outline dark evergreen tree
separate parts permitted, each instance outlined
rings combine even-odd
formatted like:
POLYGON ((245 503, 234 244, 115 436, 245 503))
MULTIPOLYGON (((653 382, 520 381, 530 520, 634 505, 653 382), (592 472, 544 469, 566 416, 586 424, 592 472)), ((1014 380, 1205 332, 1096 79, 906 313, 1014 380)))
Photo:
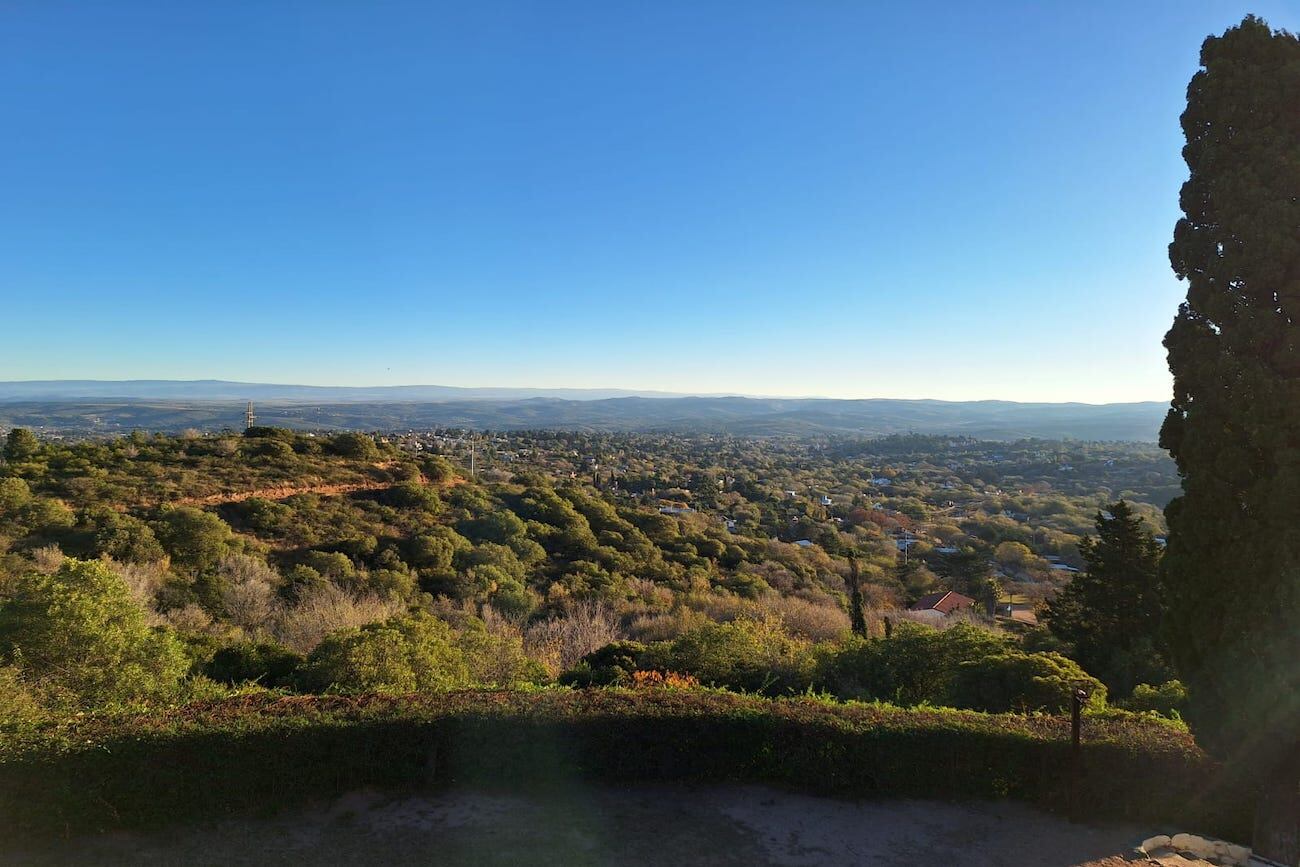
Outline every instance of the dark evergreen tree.
POLYGON ((1157 648, 1161 603, 1158 572, 1161 551, 1153 536, 1129 505, 1121 500, 1096 517, 1097 538, 1083 538, 1079 547, 1088 568, 1077 575, 1048 606, 1048 624, 1052 633, 1073 647, 1072 655, 1086 671, 1103 681, 1112 695, 1128 696, 1139 682, 1158 685, 1168 679, 1168 668, 1157 648))
POLYGON ((944 555, 938 560, 936 570, 939 575, 947 580, 949 585, 946 589, 952 589, 974 598, 991 576, 992 564, 989 552, 983 548, 967 547, 955 553, 944 555))
POLYGON ((864 602, 860 584, 860 573, 856 557, 850 555, 848 559, 849 571, 850 609, 851 629, 853 634, 863 637, 868 637, 864 609, 864 602))
POLYGON ((1300 321, 1300 39, 1249 16, 1242 24, 1205 41, 1182 118, 1190 176, 1180 194, 1184 216, 1177 224, 1170 252, 1174 272, 1188 283, 1188 293, 1165 340, 1174 381, 1173 404, 1160 435, 1182 474, 1183 494, 1166 508, 1171 533, 1163 567, 1166 641, 1189 696, 1188 718, 1199 740, 1242 773, 1263 782, 1253 845, 1257 852, 1287 865, 1300 862, 1300 622, 1300 321))
POLYGON ((29 430, 22 428, 13 428, 7 436, 3 454, 6 460, 12 462, 17 462, 25 460, 35 455, 39 449, 39 441, 29 430))

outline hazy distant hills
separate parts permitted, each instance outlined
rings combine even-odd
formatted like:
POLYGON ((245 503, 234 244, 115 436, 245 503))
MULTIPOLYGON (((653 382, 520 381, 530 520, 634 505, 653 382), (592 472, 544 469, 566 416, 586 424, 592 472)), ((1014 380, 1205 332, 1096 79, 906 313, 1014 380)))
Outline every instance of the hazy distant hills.
POLYGON ((683 395, 664 392, 621 389, 537 388, 470 388, 430 385, 361 387, 287 385, 210 380, 181 381, 161 380, 101 381, 97 380, 0 381, 0 401, 28 400, 33 401, 114 399, 118 400, 255 401, 304 401, 324 403, 395 401, 510 400, 545 397, 579 400, 597 400, 617 397, 640 396, 654 397, 683 395))
POLYGON ((481 429, 553 428, 616 431, 713 432, 758 436, 822 434, 879 435, 902 432, 961 434, 989 439, 1033 437, 1102 440, 1154 441, 1168 404, 1154 402, 1098 405, 982 401, 794 399, 698 396, 651 396, 614 391, 504 389, 462 389, 447 387, 341 388, 202 382, 137 381, 120 383, 98 382, 0 383, 0 427, 22 426, 62 433, 109 433, 125 431, 242 428, 245 400, 255 400, 258 423, 304 429, 402 430, 410 428, 457 427, 481 429))

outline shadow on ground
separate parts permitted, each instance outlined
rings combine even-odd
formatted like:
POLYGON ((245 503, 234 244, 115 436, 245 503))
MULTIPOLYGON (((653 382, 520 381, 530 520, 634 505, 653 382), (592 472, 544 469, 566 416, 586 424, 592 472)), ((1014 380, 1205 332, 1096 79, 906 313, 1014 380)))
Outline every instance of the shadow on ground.
POLYGON ((760 787, 699 787, 636 786, 624 788, 592 787, 524 794, 461 789, 438 794, 390 796, 371 791, 355 792, 330 805, 261 819, 233 820, 155 834, 118 834, 54 843, 36 850, 0 852, 0 862, 18 865, 536 865, 970 865, 974 867, 1064 867, 1115 858, 1128 851, 1143 834, 1134 827, 1077 825, 1014 803, 956 804, 916 801, 854 802, 790 794, 760 787))

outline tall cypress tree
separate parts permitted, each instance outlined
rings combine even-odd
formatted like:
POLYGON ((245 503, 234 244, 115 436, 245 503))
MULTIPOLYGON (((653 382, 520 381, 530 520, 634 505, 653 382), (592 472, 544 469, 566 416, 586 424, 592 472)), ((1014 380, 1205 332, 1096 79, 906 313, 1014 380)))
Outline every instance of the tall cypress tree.
POLYGON ((868 637, 864 609, 864 601, 860 584, 860 573, 856 557, 850 553, 848 560, 850 597, 849 602, 852 633, 862 637, 868 637))
POLYGON ((1254 839, 1255 851, 1287 865, 1300 862, 1300 548, 1300 40, 1250 16, 1238 26, 1205 41, 1182 119, 1190 177, 1180 193, 1183 212, 1169 250, 1174 270, 1189 288, 1165 342, 1174 379, 1173 402, 1160 436, 1182 475, 1183 494, 1166 509, 1171 535, 1161 571, 1167 604, 1164 621, 1167 644, 1190 695, 1189 720, 1199 740, 1235 769, 1262 781, 1254 839))

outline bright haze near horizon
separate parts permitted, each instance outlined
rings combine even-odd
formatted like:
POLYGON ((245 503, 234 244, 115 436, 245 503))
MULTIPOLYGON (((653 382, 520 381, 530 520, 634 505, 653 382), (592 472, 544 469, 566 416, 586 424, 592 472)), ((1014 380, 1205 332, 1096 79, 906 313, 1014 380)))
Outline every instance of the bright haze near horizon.
POLYGON ((0 379, 217 379, 347 386, 404 384, 645 389, 693 393, 1107 402, 1167 399, 1170 384, 1160 341, 1184 292, 1166 261, 1184 169, 1178 120, 1202 39, 1256 12, 1276 27, 1297 27, 1293 4, 1184 2, 1067 4, 669 3, 80 3, 0 1, 0 299, 0 379))

